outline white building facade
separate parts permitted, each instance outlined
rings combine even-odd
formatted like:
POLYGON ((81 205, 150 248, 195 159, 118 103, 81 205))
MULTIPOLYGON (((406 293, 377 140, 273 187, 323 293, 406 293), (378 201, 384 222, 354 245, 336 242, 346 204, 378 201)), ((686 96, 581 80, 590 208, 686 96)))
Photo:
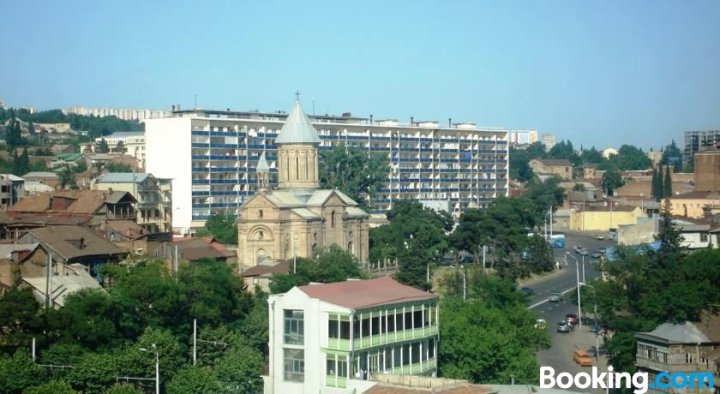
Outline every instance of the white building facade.
POLYGON ((172 111, 162 110, 123 108, 113 108, 101 107, 97 108, 79 107, 72 107, 63 109, 63 113, 87 116, 105 117, 106 116, 114 116, 120 119, 127 120, 135 120, 142 121, 146 119, 150 119, 167 117, 172 115, 172 111))
POLYGON ((269 348, 269 374, 265 382, 265 393, 347 393, 364 392, 374 384, 370 381, 375 374, 412 375, 433 376, 437 370, 437 352, 439 319, 438 296, 399 283, 389 277, 366 280, 356 280, 327 284, 313 284, 294 288, 284 294, 271 295, 268 300, 270 337, 269 348))
MULTIPOLYGON (((508 131, 497 128, 479 128, 471 123, 454 124, 444 127, 435 122, 413 122, 405 126, 393 120, 377 121, 347 115, 339 117, 323 116, 309 116, 321 139, 319 150, 327 150, 338 144, 344 144, 387 155, 391 169, 387 182, 372 202, 374 208, 371 213, 385 213, 396 199, 413 199, 430 202, 441 200, 456 217, 467 208, 484 208, 496 198, 508 194, 508 131)), ((255 170, 261 153, 265 152, 270 169, 270 186, 276 186, 278 174, 276 137, 286 118, 287 113, 270 113, 189 110, 175 112, 175 117, 146 120, 146 171, 160 177, 173 179, 173 202, 176 208, 173 227, 180 230, 201 227, 212 213, 236 213, 241 204, 258 189, 255 170)))
POLYGON ((92 152, 95 152, 96 144, 99 143, 104 138, 111 153, 122 153, 136 158, 140 168, 145 168, 145 133, 141 131, 137 132, 115 132, 105 136, 96 138, 95 140, 95 144, 91 145, 92 152), (124 152, 119 152, 121 146, 124 152))

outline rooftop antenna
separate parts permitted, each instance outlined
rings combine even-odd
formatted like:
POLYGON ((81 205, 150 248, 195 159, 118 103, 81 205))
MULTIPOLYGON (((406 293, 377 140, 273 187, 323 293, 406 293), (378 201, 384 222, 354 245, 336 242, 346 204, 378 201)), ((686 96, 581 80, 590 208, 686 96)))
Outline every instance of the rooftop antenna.
POLYGON ((299 90, 296 90, 295 94, 296 96, 296 101, 298 101, 299 103, 301 93, 300 92, 299 90))
POLYGON ((195 94, 194 97, 194 109, 197 109, 197 94, 195 94))

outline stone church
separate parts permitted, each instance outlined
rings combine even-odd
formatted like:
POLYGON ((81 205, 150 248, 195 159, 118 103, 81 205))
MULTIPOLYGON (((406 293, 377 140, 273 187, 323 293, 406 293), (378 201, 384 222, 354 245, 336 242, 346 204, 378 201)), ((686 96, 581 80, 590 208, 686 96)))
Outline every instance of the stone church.
POLYGON ((309 258, 320 248, 334 244, 350 252, 362 263, 368 260, 369 215, 359 207, 357 203, 339 190, 319 189, 318 148, 321 142, 316 131, 305 114, 298 99, 275 140, 278 152, 278 187, 270 190, 269 181, 270 170, 264 152, 257 165, 258 192, 241 205, 238 220, 238 257, 240 265, 245 269, 255 266, 265 261, 289 260, 296 256, 309 258))

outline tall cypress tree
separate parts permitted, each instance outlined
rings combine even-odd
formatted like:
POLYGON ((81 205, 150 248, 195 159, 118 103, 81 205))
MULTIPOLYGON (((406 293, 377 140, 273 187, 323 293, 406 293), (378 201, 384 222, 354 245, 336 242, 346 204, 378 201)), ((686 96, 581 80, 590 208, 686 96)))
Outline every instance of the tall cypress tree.
POLYGON ((672 196, 672 183, 671 172, 670 167, 666 168, 665 177, 663 183, 663 198, 671 198, 672 196))
POLYGON ((657 168, 653 167, 651 186, 651 190, 652 198, 657 201, 659 201, 661 196, 659 195, 661 194, 660 189, 660 185, 658 175, 657 168))
POLYGON ((657 201, 661 201, 663 198, 664 189, 663 182, 664 178, 663 177, 663 169, 662 165, 659 167, 657 179, 658 177, 658 194, 657 201))

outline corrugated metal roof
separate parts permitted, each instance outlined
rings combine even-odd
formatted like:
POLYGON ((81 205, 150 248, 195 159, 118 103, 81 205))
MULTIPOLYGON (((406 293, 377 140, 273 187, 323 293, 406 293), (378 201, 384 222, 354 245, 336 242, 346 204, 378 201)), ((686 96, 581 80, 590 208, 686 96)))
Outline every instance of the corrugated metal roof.
POLYGON ((691 322, 685 322, 681 324, 665 323, 661 324, 651 332, 642 332, 637 334, 640 338, 654 337, 672 343, 701 343, 712 342, 709 338, 691 322))
POLYGON ((141 183, 145 181, 150 174, 148 173, 106 173, 96 178, 96 183, 141 183))
POLYGON ((298 100, 287 118, 275 141, 276 144, 291 144, 295 143, 302 144, 319 144, 321 141, 310 121, 303 111, 301 104, 298 100))
POLYGON ((389 305, 417 301, 436 299, 436 295, 408 286, 401 284, 390 277, 382 277, 366 280, 354 280, 325 284, 313 284, 297 288, 312 298, 351 309, 363 309, 383 305, 389 305))

